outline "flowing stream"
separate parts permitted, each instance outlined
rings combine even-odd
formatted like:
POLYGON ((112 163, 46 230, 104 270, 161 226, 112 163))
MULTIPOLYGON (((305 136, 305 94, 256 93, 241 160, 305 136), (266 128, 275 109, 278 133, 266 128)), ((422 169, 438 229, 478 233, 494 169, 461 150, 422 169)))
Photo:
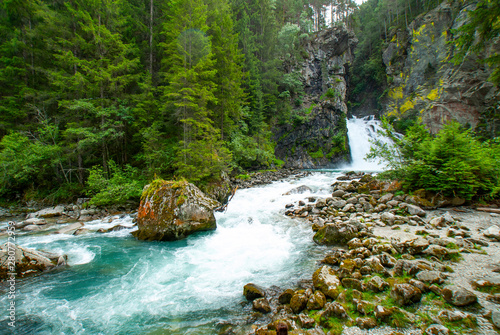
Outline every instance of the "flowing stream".
MULTIPOLYGON (((244 307, 243 286, 251 281, 266 288, 275 285, 285 288, 292 288, 302 279, 309 279, 324 250, 312 242, 313 233, 308 223, 284 216, 285 205, 314 196, 330 196, 330 186, 341 173, 337 171, 321 171, 299 180, 290 179, 259 187, 237 191, 225 213, 217 213, 217 230, 193 235, 186 239, 175 242, 145 242, 135 240, 129 233, 135 229, 130 215, 112 217, 85 223, 87 229, 110 228, 119 224, 130 227, 120 231, 103 234, 92 232, 85 235, 30 235, 19 233, 17 243, 26 247, 67 254, 70 267, 18 281, 16 304, 16 334, 213 334, 218 323, 243 321, 249 313, 244 307), (308 185, 313 191, 303 194, 282 195, 299 185, 308 185)), ((368 143, 369 134, 375 129, 375 121, 357 119, 348 121, 349 134, 354 164, 348 169, 377 170, 380 165, 368 165, 360 158, 368 143), (363 122, 372 130, 368 132, 362 129, 363 122)), ((6 318, 2 312, 0 322, 0 333, 10 333, 6 318)), ((1 294, 0 306, 8 306, 7 294, 1 294)))

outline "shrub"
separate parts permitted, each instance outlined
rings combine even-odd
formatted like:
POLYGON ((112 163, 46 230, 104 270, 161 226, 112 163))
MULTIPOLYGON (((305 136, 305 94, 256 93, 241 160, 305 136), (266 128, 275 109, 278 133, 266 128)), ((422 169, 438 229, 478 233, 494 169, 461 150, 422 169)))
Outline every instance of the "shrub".
POLYGON ((403 187, 409 190, 423 189, 447 196, 455 196, 470 200, 475 196, 497 196, 500 183, 500 152, 498 143, 481 142, 475 138, 470 130, 465 130, 456 122, 449 123, 434 137, 421 125, 417 124, 410 127, 406 135, 402 139, 396 136, 391 126, 386 119, 383 123, 384 134, 390 137, 394 143, 392 147, 388 144, 375 140, 369 158, 379 157, 388 163, 389 170, 381 175, 389 178, 402 180, 403 187))
POLYGON ((101 166, 95 166, 90 170, 90 174, 86 184, 86 194, 91 196, 90 204, 99 206, 115 204, 122 204, 128 200, 139 200, 145 183, 141 177, 137 169, 127 165, 123 168, 119 167, 113 160, 109 161, 110 178, 109 179, 101 166))

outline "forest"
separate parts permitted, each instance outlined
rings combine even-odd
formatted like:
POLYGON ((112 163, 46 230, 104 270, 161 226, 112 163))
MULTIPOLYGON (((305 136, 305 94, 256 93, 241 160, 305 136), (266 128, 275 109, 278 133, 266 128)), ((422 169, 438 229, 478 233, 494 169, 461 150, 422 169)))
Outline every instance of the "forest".
POLYGON ((290 119, 290 115, 301 105, 303 90, 296 65, 302 57, 301 49, 305 41, 317 31, 332 25, 346 25, 355 31, 359 41, 354 62, 351 67, 349 88, 353 103, 364 92, 374 95, 381 94, 387 85, 381 53, 389 31, 407 26, 412 19, 438 5, 438 0, 369 0, 359 7, 351 0, 207 0, 160 1, 156 0, 4 0, 0 9, 0 195, 4 202, 39 200, 54 203, 82 196, 96 196, 96 205, 138 198, 144 185, 156 176, 167 178, 184 178, 202 185, 229 173, 238 174, 248 170, 278 168, 284 163, 274 157, 273 127, 290 119))

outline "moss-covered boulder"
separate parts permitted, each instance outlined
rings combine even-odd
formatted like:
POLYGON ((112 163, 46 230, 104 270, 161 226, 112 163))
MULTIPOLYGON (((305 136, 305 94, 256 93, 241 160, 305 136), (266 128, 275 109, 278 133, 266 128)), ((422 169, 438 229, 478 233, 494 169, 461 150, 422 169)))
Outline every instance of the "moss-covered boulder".
POLYGON ((354 238, 358 235, 358 228, 355 226, 345 222, 338 224, 327 224, 323 227, 318 230, 312 239, 318 244, 323 245, 332 245, 345 244, 349 241, 354 238))
POLYGON ((220 207, 220 203, 208 197, 194 185, 184 180, 178 181, 173 181, 155 180, 144 188, 139 209, 137 218, 138 230, 132 234, 140 240, 151 240, 170 241, 182 239, 193 233, 200 231, 216 230, 216 222, 214 214, 214 209, 220 207))
POLYGON ((340 292, 340 280, 333 269, 327 266, 323 266, 315 271, 312 278, 314 287, 318 290, 322 292, 326 296, 333 299, 336 299, 340 292))

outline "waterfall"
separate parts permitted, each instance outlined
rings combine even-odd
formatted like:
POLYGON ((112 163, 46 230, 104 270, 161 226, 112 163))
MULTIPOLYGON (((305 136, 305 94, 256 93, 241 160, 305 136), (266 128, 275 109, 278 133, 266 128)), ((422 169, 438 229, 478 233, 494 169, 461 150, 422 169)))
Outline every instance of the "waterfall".
POLYGON ((377 160, 365 160, 366 155, 370 152, 371 143, 369 142, 378 139, 379 139, 389 144, 390 139, 384 137, 379 134, 379 130, 381 130, 381 123, 372 116, 368 116, 363 118, 359 118, 353 117, 347 121, 348 136, 351 154, 352 163, 344 168, 357 171, 371 171, 375 172, 384 170, 385 164, 377 160))

